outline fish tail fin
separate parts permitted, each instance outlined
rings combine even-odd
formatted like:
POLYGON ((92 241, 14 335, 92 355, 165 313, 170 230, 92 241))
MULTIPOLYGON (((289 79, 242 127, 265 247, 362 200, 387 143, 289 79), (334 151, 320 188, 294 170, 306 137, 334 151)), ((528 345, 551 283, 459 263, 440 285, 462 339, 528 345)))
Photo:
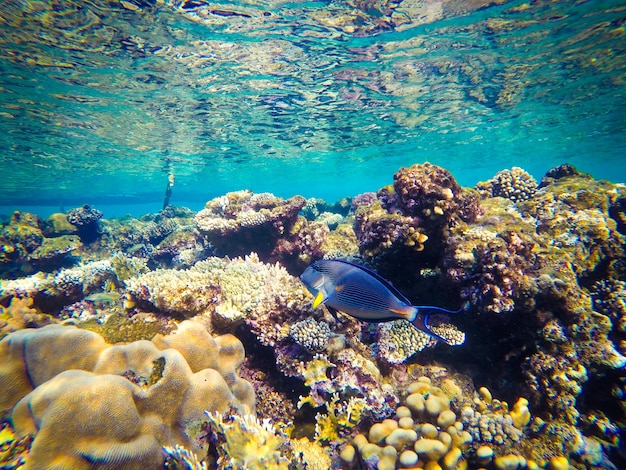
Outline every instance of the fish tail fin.
POLYGON ((460 313, 466 310, 466 305, 463 306, 456 310, 449 310, 441 307, 431 306, 415 306, 419 312, 427 311, 426 315, 433 313, 437 313, 456 314, 460 313))
POLYGON ((428 325, 428 319, 429 313, 423 314, 425 315, 420 314, 416 315, 412 322, 411 322, 414 327, 441 342, 451 345, 454 345, 450 341, 444 338, 432 331, 428 325))

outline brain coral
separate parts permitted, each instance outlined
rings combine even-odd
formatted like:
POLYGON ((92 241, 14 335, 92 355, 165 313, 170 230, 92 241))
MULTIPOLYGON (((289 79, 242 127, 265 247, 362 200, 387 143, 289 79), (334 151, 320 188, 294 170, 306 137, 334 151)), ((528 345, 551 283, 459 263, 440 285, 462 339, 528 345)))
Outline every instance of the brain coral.
POLYGON ((157 468, 163 464, 162 446, 182 445, 198 451, 196 429, 203 420, 205 410, 223 412, 233 407, 243 413, 254 412, 254 393, 250 385, 237 377, 237 370, 243 360, 243 346, 232 336, 212 338, 201 324, 187 321, 182 323, 176 332, 167 336, 120 345, 109 345, 96 333, 53 324, 37 330, 22 330, 11 334, 0 342, 0 356, 7 358, 0 367, 0 382, 11 385, 0 390, 0 409, 3 417, 9 416, 18 435, 35 435, 26 469, 47 468, 157 468))

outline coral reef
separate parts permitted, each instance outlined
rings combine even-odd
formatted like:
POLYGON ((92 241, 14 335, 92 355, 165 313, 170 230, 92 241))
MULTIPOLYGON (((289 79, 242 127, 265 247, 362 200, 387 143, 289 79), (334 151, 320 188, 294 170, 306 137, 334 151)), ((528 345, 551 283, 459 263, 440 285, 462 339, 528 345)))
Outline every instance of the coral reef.
POLYGON ((508 403, 492 398, 490 391, 483 387, 474 396, 473 400, 456 401, 457 397, 451 398, 442 388, 435 386, 430 378, 422 376, 408 385, 401 406, 397 407, 393 417, 374 423, 366 433, 357 434, 341 451, 341 459, 348 468, 357 468, 357 453, 367 468, 413 468, 419 461, 424 468, 478 468, 493 465, 495 469, 518 468, 540 468, 538 463, 557 458, 568 464, 567 458, 554 449, 549 450, 541 443, 543 439, 551 439, 547 431, 537 431, 532 438, 529 429, 530 415, 525 398, 520 398, 509 413, 508 403))
POLYGON ((399 265, 399 260, 415 260, 421 264, 430 264, 426 260, 438 257, 449 228, 461 221, 474 221, 481 211, 478 195, 474 191, 462 189, 451 174, 446 169, 427 163, 400 169, 394 176, 394 184, 380 189, 377 194, 378 202, 365 205, 357 205, 355 215, 355 230, 359 243, 359 252, 368 258, 378 257, 377 264, 399 265))
MULTIPOLYGON (((378 349, 380 357, 385 361, 391 364, 397 364, 405 361, 412 356, 428 347, 434 347, 439 342, 427 334, 419 330, 406 321, 402 320, 385 323, 379 326, 378 349)), ((457 345, 463 344, 465 340, 465 334, 453 325, 439 316, 432 316, 429 320, 429 326, 435 333, 450 341, 450 344, 457 345)))
POLYGON ((268 420, 260 421, 253 415, 234 415, 226 418, 219 413, 207 413, 211 427, 212 436, 218 451, 217 469, 244 468, 254 470, 270 469, 279 470, 288 470, 288 461, 281 452, 281 447, 285 440, 285 436, 280 434, 268 420))
POLYGON ((178 330, 167 336, 158 336, 152 341, 139 341, 123 345, 109 345, 98 334, 68 326, 52 325, 35 330, 29 329, 12 333, 0 342, 0 354, 7 359, 0 369, 1 382, 12 385, 0 391, 0 408, 3 417, 10 416, 17 434, 35 436, 25 468, 42 468, 52 464, 72 468, 91 468, 92 462, 99 461, 104 465, 137 468, 162 465, 164 459, 161 446, 181 445, 196 451, 201 449, 196 440, 199 436, 197 427, 204 421, 204 411, 223 412, 233 407, 245 414, 254 411, 254 392, 248 383, 238 378, 237 371, 243 359, 243 347, 237 339, 229 335, 212 338, 201 324, 187 321, 180 324, 178 330))
MULTIPOLYGON (((502 197, 510 200, 514 202, 524 201, 532 198, 537 190, 538 186, 535 179, 527 172, 519 167, 514 167, 509 170, 503 170, 499 172, 490 180, 484 183, 480 183, 477 187, 479 191, 494 197, 502 197)), ((564 168, 563 171, 555 170, 546 177, 553 178, 567 174, 567 172, 564 168)))
POLYGON ((37 328, 57 321, 52 316, 41 313, 40 311, 33 307, 33 299, 28 297, 23 298, 13 297, 7 307, 0 305, 0 339, 10 333, 27 328, 37 328))
POLYGON ((198 212, 194 218, 195 225, 207 238, 219 255, 235 256, 248 254, 252 251, 257 252, 262 259, 268 259, 279 237, 289 233, 298 216, 299 211, 305 206, 306 200, 299 196, 284 200, 269 193, 262 193, 256 194, 249 191, 237 191, 211 200, 207 202, 204 209, 198 212))
POLYGON ((170 206, 156 215, 108 220, 85 208, 43 219, 17 211, 0 227, 0 336, 0 382, 0 409, 6 422, 0 422, 0 464, 41 468, 53 457, 73 468, 88 468, 87 459, 130 468, 166 465, 170 468, 421 468, 623 468, 623 429, 626 424, 626 287, 624 186, 596 180, 566 164, 548 171, 539 187, 523 169, 505 170, 473 189, 462 188, 447 170, 428 163, 399 169, 390 186, 330 205, 320 200, 241 191, 213 199, 198 213, 170 206), (463 347, 442 346, 403 320, 373 325, 311 307, 312 299, 297 277, 307 264, 321 258, 349 259, 377 271, 415 303, 463 309, 457 316, 431 315, 430 328, 463 347), (84 226, 93 228, 92 238, 85 237, 84 226))
POLYGON ((310 317, 295 323, 290 326, 289 334, 292 339, 301 346, 309 351, 314 352, 325 350, 331 334, 331 330, 326 322, 317 322, 314 318, 310 317))
POLYGON ((64 306, 77 301, 94 292, 102 291, 106 282, 116 282, 116 275, 111 261, 107 259, 86 263, 80 266, 60 270, 53 274, 45 274, 41 272, 29 277, 5 281, 0 285, 0 301, 5 301, 14 297, 29 297, 33 299, 34 305, 47 312, 54 313, 64 306))
POLYGON ((81 239, 85 243, 90 243, 97 239, 100 235, 100 226, 99 222, 103 215, 102 212, 88 205, 84 205, 84 206, 70 210, 67 214, 67 218, 68 222, 77 228, 77 232, 81 239))

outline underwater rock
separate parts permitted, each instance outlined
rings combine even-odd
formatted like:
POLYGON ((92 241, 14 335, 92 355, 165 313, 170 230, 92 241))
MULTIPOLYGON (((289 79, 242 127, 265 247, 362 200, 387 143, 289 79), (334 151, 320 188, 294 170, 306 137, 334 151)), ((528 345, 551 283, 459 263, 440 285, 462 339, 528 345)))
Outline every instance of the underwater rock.
POLYGON ((194 218, 195 225, 206 237, 220 255, 238 256, 247 254, 252 251, 257 252, 262 259, 268 259, 279 237, 287 235, 298 218, 298 213, 305 206, 306 201, 303 197, 299 196, 284 200, 269 193, 262 193, 256 194, 249 191, 238 191, 219 197, 207 202, 204 209, 198 212, 194 218))
POLYGON ((74 235, 78 233, 78 229, 76 226, 69 222, 67 214, 62 213, 54 213, 47 218, 45 222, 44 235, 52 238, 64 235, 74 235))
POLYGON ((90 243, 97 239, 100 235, 100 227, 99 222, 103 215, 102 212, 88 205, 84 205, 84 206, 70 210, 67 214, 67 219, 69 223, 77 227, 78 233, 84 243, 90 243))
POLYGON ((53 325, 36 330, 23 330, 10 335, 0 342, 0 354, 7 359, 0 368, 1 382, 13 385, 0 391, 0 409, 4 417, 9 415, 18 435, 33 435, 34 439, 26 468, 42 468, 54 462, 69 468, 92 468, 91 463, 96 460, 108 465, 129 468, 163 465, 161 446, 181 445, 199 452, 197 426, 205 420, 204 411, 224 412, 233 407, 243 413, 254 413, 254 392, 248 383, 238 378, 237 370, 243 359, 243 346, 231 335, 212 338, 199 323, 182 322, 177 331, 168 336, 121 345, 109 345, 97 334, 76 328, 53 325))
POLYGON ((43 231, 40 227, 41 221, 35 214, 26 213, 15 211, 12 215, 8 224, 4 226, 0 232, 0 274, 4 277, 14 277, 32 273, 32 267, 23 265, 27 260, 28 255, 33 252, 43 243, 44 239, 43 231))

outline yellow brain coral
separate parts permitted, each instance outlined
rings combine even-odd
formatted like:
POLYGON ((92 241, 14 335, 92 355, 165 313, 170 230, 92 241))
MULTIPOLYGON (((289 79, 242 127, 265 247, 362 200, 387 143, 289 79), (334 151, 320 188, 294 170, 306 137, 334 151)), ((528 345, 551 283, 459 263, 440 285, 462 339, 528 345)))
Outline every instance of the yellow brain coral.
POLYGON ((200 323, 185 321, 172 335, 156 337, 154 342, 144 340, 122 345, 108 345, 98 334, 73 327, 53 325, 36 330, 23 330, 10 335, 0 342, 0 356, 7 358, 0 366, 0 383, 12 385, 0 390, 0 408, 2 417, 10 416, 17 435, 35 435, 26 469, 47 468, 159 468, 164 458, 161 447, 179 445, 199 451, 195 439, 197 426, 205 421, 204 411, 224 412, 233 407, 243 413, 254 413, 254 393, 250 384, 238 377, 237 372, 244 357, 242 344, 232 336, 212 338, 200 323))

